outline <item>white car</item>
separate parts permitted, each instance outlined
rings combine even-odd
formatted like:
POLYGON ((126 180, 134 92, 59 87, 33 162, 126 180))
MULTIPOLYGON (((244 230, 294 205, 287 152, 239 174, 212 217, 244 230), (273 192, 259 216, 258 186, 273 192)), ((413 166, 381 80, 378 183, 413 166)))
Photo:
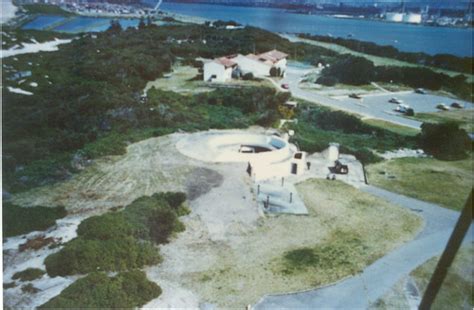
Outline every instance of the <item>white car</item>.
POLYGON ((391 103, 402 104, 403 102, 404 101, 394 97, 390 99, 389 102, 391 103))
POLYGON ((450 110, 450 107, 443 103, 441 103, 437 105, 436 108, 442 110, 446 111, 450 110))
POLYGON ((396 107, 395 111, 402 113, 406 113, 410 108, 411 107, 405 104, 400 104, 396 107))

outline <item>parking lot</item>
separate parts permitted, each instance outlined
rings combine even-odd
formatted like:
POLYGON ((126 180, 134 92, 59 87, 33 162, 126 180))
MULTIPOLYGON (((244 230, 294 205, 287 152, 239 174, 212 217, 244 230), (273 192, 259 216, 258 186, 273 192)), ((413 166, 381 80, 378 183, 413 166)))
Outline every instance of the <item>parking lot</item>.
POLYGON ((415 113, 427 113, 441 111, 435 107, 442 102, 451 109, 455 109, 450 107, 453 102, 457 102, 466 109, 474 109, 473 103, 432 94, 418 94, 413 91, 391 92, 385 92, 381 90, 379 92, 361 95, 362 99, 353 99, 346 95, 333 97, 325 96, 309 90, 301 89, 299 84, 303 76, 311 70, 289 66, 287 70, 286 75, 282 82, 288 84, 293 96, 305 100, 333 108, 344 110, 351 113, 356 113, 365 117, 381 119, 393 123, 418 129, 421 126, 422 122, 407 118, 401 113, 395 111, 397 104, 388 102, 394 97, 402 101, 413 109, 415 113))

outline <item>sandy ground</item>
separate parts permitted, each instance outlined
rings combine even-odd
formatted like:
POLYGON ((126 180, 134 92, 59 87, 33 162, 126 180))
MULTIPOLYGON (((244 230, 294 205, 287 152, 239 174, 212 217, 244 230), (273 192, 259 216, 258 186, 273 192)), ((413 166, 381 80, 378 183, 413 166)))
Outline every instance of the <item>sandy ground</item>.
POLYGON ((0 24, 3 24, 15 17, 15 14, 18 9, 14 4, 13 6, 12 0, 1 0, 1 8, 2 12, 0 15, 0 24))
POLYGON ((56 39, 55 40, 46 42, 38 43, 22 43, 23 46, 20 48, 13 48, 6 50, 0 50, 0 58, 4 58, 12 56, 21 54, 36 53, 42 51, 58 51, 58 45, 70 43, 73 40, 69 39, 56 39))
MULTIPOLYGON (((58 237, 63 233, 64 241, 75 236, 75 230, 81 219, 104 212, 112 207, 124 206, 141 196, 166 191, 184 191, 188 193, 191 214, 181 218, 187 229, 168 244, 159 248, 165 260, 160 265, 144 268, 149 279, 158 283, 163 289, 163 294, 158 298, 149 302, 145 307, 195 307, 209 303, 223 307, 242 307, 255 302, 265 294, 299 290, 313 287, 316 280, 305 273, 287 277, 281 273, 281 257, 286 251, 303 246, 314 246, 341 225, 371 227, 383 230, 384 234, 368 231, 376 249, 367 255, 380 255, 412 237, 416 228, 417 218, 393 206, 344 184, 344 197, 339 196, 341 189, 330 185, 332 181, 322 186, 307 182, 308 186, 297 187, 309 209, 309 216, 294 216, 288 215, 264 217, 257 207, 251 181, 245 172, 246 164, 206 163, 189 158, 179 153, 174 145, 189 134, 177 134, 154 138, 130 145, 125 155, 104 158, 96 161, 93 165, 66 182, 44 187, 13 196, 12 202, 22 205, 64 205, 71 214, 63 220, 73 222, 67 228, 60 223, 48 233, 58 237), (351 213, 352 205, 367 203, 372 207, 369 212, 351 213), (356 200, 348 199, 348 189, 352 189, 356 200), (346 218, 338 217, 341 213, 348 212, 353 215, 346 218), (385 221, 380 221, 380 214, 384 214, 385 221)), ((46 276, 32 283, 43 290, 33 295, 21 293, 19 286, 5 291, 6 306, 19 307, 30 307, 39 305, 58 294, 62 289, 74 281, 73 277, 51 279, 46 276)), ((24 236, 7 239, 9 249, 6 253, 5 267, 9 278, 15 272, 34 266, 43 268, 43 258, 59 249, 18 252, 17 245, 24 236)), ((338 279, 322 272, 317 283, 328 283, 338 279)), ((4 278, 4 283, 11 281, 4 278)))

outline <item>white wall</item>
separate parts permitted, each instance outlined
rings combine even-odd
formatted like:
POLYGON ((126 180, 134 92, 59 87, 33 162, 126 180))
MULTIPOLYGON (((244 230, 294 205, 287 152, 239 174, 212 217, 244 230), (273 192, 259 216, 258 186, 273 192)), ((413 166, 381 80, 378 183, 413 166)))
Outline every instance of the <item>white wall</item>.
POLYGON ((224 65, 212 61, 204 64, 203 70, 204 72, 204 81, 208 82, 214 74, 216 77, 212 79, 212 82, 224 82, 229 81, 232 77, 232 68, 230 68, 230 67, 226 69, 224 65))
POLYGON ((239 55, 234 58, 231 60, 237 63, 239 67, 242 72, 242 74, 245 74, 250 72, 255 76, 269 76, 270 74, 270 66, 242 55, 239 55))
POLYGON ((287 60, 288 59, 284 58, 278 61, 278 62, 274 64, 274 67, 279 68, 280 68, 280 69, 282 73, 283 74, 286 70, 287 64, 287 60))

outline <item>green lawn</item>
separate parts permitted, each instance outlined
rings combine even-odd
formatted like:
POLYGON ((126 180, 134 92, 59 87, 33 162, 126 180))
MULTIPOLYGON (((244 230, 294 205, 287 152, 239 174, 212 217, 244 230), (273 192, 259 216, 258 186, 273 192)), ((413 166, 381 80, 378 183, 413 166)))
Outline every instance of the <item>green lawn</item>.
POLYGON ((386 189, 422 200, 438 204, 451 209, 457 210, 461 210, 473 185, 474 178, 472 173, 473 169, 472 158, 456 161, 442 161, 430 158, 400 158, 369 165, 366 167, 369 183, 386 189))
MULTIPOLYGON (((447 275, 435 300, 432 306, 432 310, 443 309, 472 309, 474 304, 473 291, 473 278, 472 276, 474 271, 473 266, 474 248, 471 244, 460 249, 452 265, 448 270, 447 275)), ((427 286, 437 264, 439 257, 435 257, 419 267, 411 273, 421 293, 424 292, 427 286)))
POLYGON ((378 119, 363 119, 363 122, 369 125, 388 130, 397 134, 408 136, 416 136, 420 131, 416 129, 396 124, 386 121, 378 119))
POLYGON ((461 128, 462 128, 469 132, 474 132, 474 110, 470 109, 469 110, 461 109, 460 110, 442 111, 430 113, 416 113, 413 118, 421 121, 426 122, 439 123, 449 121, 454 121, 459 123, 461 128))

